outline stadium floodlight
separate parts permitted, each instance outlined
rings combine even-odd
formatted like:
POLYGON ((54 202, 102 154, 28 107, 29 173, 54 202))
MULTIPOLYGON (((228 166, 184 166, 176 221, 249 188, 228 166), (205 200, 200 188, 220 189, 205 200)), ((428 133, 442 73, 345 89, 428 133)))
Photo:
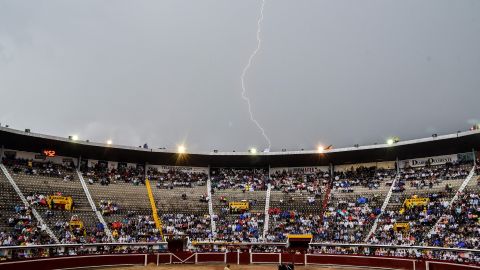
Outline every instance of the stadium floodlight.
POLYGON ((320 144, 317 148, 317 150, 319 153, 323 153, 325 150, 325 148, 321 145, 320 144))
POLYGON ((252 148, 248 151, 252 154, 256 154, 257 153, 257 149, 256 148, 252 148))
POLYGON ((179 145, 177 148, 177 152, 181 154, 185 153, 186 151, 186 147, 183 145, 179 145))
POLYGON ((79 139, 78 135, 72 135, 71 138, 73 141, 77 141, 79 139))
POLYGON ((395 141, 394 140, 393 138, 389 138, 387 141, 388 146, 389 145, 393 145, 395 141))
POLYGON ((109 139, 109 141, 108 139, 106 143, 109 145, 112 145, 113 144, 112 140, 109 139))

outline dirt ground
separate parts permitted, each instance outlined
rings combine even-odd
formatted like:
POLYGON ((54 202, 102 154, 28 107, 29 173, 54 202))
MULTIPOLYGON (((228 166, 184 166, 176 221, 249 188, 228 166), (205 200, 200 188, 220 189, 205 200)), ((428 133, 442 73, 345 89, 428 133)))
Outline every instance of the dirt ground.
MULTIPOLYGON (((182 269, 193 270, 224 270, 225 265, 221 264, 217 264, 203 265, 202 264, 198 265, 179 264, 177 265, 162 265, 157 267, 156 265, 141 266, 121 267, 97 268, 94 269, 117 270, 147 270, 151 269, 162 270, 178 270, 182 269)), ((230 270, 277 270, 277 265, 231 265, 230 270)), ((347 267, 343 268, 324 266, 326 267, 318 266, 295 266, 295 270, 364 270, 367 268, 359 268, 347 267)))

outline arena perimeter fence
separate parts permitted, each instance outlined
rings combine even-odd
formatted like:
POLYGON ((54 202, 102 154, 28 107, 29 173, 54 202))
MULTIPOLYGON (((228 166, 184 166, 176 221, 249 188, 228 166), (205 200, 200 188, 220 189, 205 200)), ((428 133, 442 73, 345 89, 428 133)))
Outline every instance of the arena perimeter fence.
POLYGON ((117 243, 83 244, 38 245, 26 246, 0 246, 0 256, 4 261, 0 262, 0 269, 9 270, 36 269, 40 270, 69 269, 104 266, 102 267, 115 266, 182 264, 281 264, 341 266, 371 267, 387 269, 428 270, 453 269, 480 270, 480 265, 472 263, 480 256, 480 250, 468 249, 414 246, 352 244, 310 243, 311 250, 307 253, 275 252, 261 252, 257 250, 274 246, 281 247, 287 247, 286 243, 203 243, 199 245, 207 246, 226 247, 226 252, 192 252, 188 251, 172 253, 168 251, 166 242, 159 243, 117 243), (388 251, 399 253, 412 251, 431 255, 426 257, 392 256, 387 256, 388 251), (429 258, 445 258, 444 254, 458 256, 463 262, 434 259, 429 258))

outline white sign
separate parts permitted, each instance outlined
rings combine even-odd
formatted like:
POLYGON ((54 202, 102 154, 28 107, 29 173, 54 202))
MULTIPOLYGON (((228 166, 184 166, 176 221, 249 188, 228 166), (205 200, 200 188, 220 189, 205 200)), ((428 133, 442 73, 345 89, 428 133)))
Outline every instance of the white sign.
POLYGON ((171 170, 175 171, 186 172, 199 173, 203 173, 208 174, 208 168, 202 167, 193 167, 173 166, 161 165, 159 166, 149 165, 149 167, 156 167, 159 172, 166 173, 171 170))
POLYGON ((400 166, 401 168, 408 167, 419 167, 427 165, 427 164, 432 165, 443 165, 443 164, 456 162, 458 159, 458 155, 456 154, 452 154, 454 155, 447 155, 430 157, 413 159, 405 160, 401 161, 400 166))
POLYGON ((271 174, 276 174, 274 173, 280 172, 280 173, 284 171, 289 172, 297 173, 310 174, 314 174, 318 172, 329 172, 329 167, 327 166, 320 166, 318 167, 285 167, 271 168, 271 174))

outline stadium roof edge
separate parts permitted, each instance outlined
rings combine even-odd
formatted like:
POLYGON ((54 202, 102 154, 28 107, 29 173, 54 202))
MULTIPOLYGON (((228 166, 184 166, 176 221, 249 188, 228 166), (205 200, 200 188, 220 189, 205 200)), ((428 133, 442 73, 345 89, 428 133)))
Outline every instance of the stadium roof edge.
MULTIPOLYGON (((350 151, 355 151, 373 149, 390 148, 398 146, 413 144, 424 142, 438 141, 442 140, 462 137, 480 133, 480 129, 478 130, 473 130, 463 131, 451 134, 441 135, 434 137, 428 137, 397 142, 392 145, 384 143, 385 144, 364 145, 366 146, 335 148, 330 150, 326 150, 322 153, 334 153, 350 151)), ((31 136, 39 138, 55 140, 66 142, 92 146, 114 148, 139 151, 152 152, 167 153, 176 154, 176 152, 162 149, 149 148, 145 148, 122 145, 111 144, 95 142, 90 142, 79 140, 74 141, 68 138, 58 136, 35 133, 4 127, 0 127, 0 131, 4 131, 20 135, 31 136)), ((258 152, 254 155, 284 155, 307 154, 319 154, 318 150, 296 150, 294 151, 258 152)), ((211 155, 223 156, 226 155, 253 155, 249 152, 212 152, 200 151, 198 152, 188 152, 184 154, 211 155)))
POLYGON ((181 154, 160 149, 146 149, 142 148, 73 140, 55 136, 26 132, 0 126, 0 145, 6 150, 10 150, 41 153, 45 150, 54 150, 58 156, 96 160, 124 162, 142 164, 179 166, 208 167, 284 167, 327 166, 331 164, 335 165, 389 161, 435 156, 463 153, 480 149, 480 130, 462 132, 446 135, 398 142, 392 145, 384 144, 342 148, 329 150, 320 153, 315 150, 301 151, 270 152, 253 154, 246 152, 201 152, 181 154))

